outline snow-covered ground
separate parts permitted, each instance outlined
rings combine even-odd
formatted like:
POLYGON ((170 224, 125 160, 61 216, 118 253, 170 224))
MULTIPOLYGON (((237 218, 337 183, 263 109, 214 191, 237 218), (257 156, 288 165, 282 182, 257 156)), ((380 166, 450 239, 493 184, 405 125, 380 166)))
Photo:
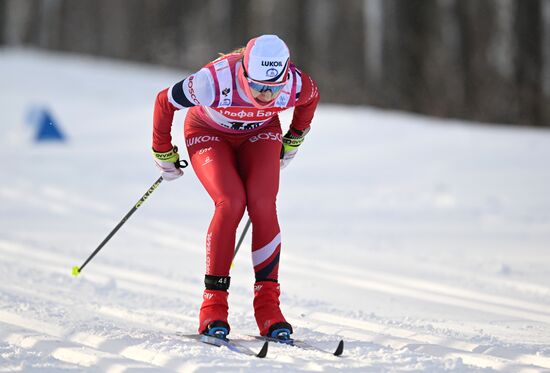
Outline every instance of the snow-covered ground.
MULTIPOLYGON (((175 332, 195 333, 202 289, 205 232, 214 207, 190 167, 177 182, 164 182, 77 278, 71 277, 71 267, 81 263, 159 176, 150 156, 152 106, 156 93, 185 75, 174 70, 42 52, 3 49, 0 58, 0 371, 171 371, 194 372, 280 371, 328 372, 441 371, 550 372, 550 131, 477 125, 371 109, 321 105, 306 143, 282 176, 279 211, 284 240, 280 273, 283 310, 295 327, 295 335, 330 350, 342 337, 347 344, 343 358, 271 344, 267 359, 252 358, 180 338, 175 332), (30 107, 47 106, 68 138, 68 143, 35 143, 32 138, 36 127, 27 123, 30 107)), ((253 274, 247 240, 234 265, 230 298, 232 335, 241 339, 256 332, 252 311, 253 274)), ((177 113, 173 134, 176 143, 183 149, 182 128, 183 113, 177 113)), ((249 341, 250 348, 259 349, 259 342, 249 341)))

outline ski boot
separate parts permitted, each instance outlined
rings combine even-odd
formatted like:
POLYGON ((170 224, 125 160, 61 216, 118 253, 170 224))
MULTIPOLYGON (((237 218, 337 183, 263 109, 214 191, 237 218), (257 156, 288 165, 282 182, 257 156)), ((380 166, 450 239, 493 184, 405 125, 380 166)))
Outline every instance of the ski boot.
POLYGON ((293 332, 292 326, 287 322, 279 322, 272 325, 269 329, 267 336, 271 338, 275 339, 283 343, 292 343, 291 335, 293 332))
POLYGON ((227 321, 228 317, 228 294, 227 290, 229 286, 229 277, 215 276, 205 275, 205 282, 206 288, 203 294, 203 301, 200 309, 199 318, 199 326, 198 330, 199 334, 203 334, 215 336, 217 335, 224 339, 229 335, 230 328, 227 321))
POLYGON ((280 333, 287 334, 289 338, 292 331, 292 327, 285 319, 279 307, 280 285, 274 280, 269 280, 256 282, 254 289, 254 306, 256 322, 260 331, 260 335, 271 337, 280 333))
POLYGON ((209 336, 210 336, 224 340, 227 340, 227 335, 229 334, 230 328, 228 323, 224 321, 220 320, 218 320, 211 322, 207 327, 202 333, 202 334, 209 336))

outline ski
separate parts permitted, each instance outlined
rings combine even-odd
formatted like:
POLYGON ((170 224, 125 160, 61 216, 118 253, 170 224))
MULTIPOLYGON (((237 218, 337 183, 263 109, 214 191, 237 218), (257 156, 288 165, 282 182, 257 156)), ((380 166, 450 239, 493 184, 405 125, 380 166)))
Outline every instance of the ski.
POLYGON ((256 357, 261 358, 265 358, 267 354, 269 341, 265 341, 259 352, 255 352, 246 346, 238 342, 228 339, 223 339, 211 336, 200 334, 185 334, 177 331, 176 336, 182 337, 201 342, 212 346, 221 347, 225 347, 234 352, 256 357))
POLYGON ((265 336, 250 336, 256 339, 261 340, 267 342, 271 342, 289 345, 306 350, 316 351, 331 354, 335 356, 342 356, 344 349, 344 341, 340 340, 336 348, 333 352, 325 350, 311 344, 311 343, 301 340, 294 339, 284 340, 279 339, 265 336))

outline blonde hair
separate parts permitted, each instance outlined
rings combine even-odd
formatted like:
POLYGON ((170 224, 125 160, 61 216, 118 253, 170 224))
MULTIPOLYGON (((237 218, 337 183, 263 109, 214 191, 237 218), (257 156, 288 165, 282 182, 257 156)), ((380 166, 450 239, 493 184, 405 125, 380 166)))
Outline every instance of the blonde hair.
POLYGON ((246 47, 239 47, 228 53, 218 53, 220 57, 224 57, 230 54, 239 54, 244 55, 244 54, 246 47))

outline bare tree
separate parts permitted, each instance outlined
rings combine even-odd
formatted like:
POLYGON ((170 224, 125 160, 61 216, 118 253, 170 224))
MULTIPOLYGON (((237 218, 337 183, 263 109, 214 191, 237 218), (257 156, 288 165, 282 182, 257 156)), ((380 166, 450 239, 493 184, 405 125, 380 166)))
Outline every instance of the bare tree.
POLYGON ((324 102, 368 104, 441 116, 459 117, 492 122, 550 126, 550 0, 253 0, 185 0, 0 0, 0 41, 9 45, 25 45, 156 63, 191 70, 196 69, 222 52, 244 45, 249 38, 266 33, 277 33, 290 45, 293 61, 312 74, 319 84, 324 102))

